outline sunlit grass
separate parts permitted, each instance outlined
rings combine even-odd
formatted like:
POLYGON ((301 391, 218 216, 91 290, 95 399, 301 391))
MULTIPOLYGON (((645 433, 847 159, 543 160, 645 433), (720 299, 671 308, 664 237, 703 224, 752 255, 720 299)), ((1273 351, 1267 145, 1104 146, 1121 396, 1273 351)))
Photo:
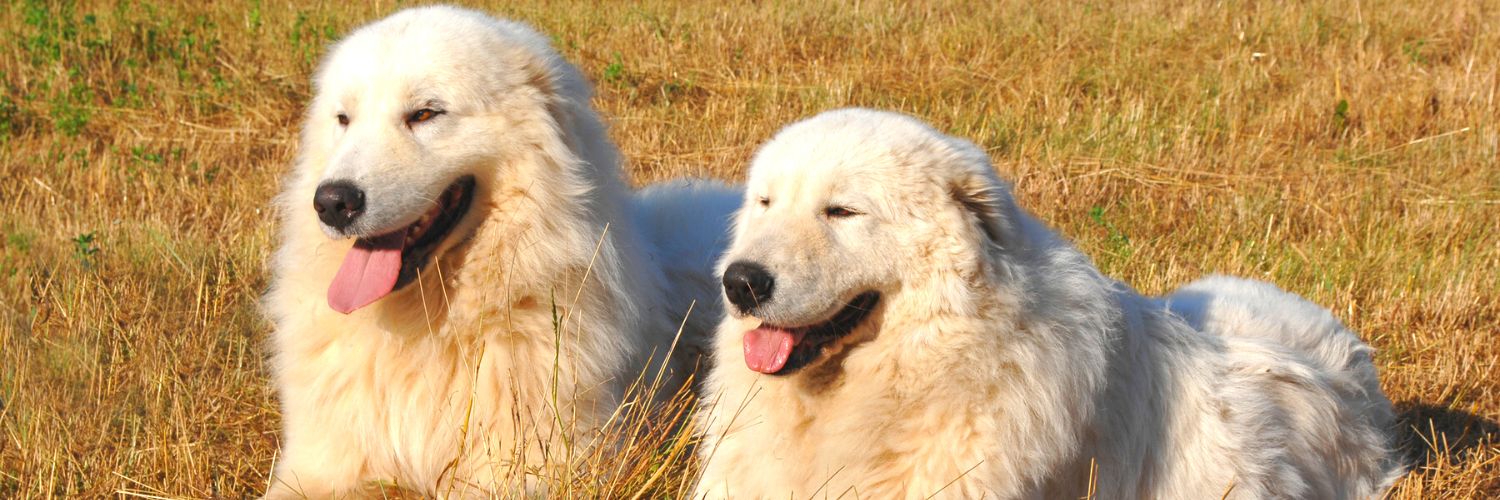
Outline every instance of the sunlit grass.
MULTIPOLYGON (((752 150, 783 124, 832 107, 858 105, 904 110, 987 147, 1025 206, 1078 242, 1107 272, 1149 293, 1163 292, 1210 271, 1268 279, 1328 307, 1375 345, 1384 386, 1403 414, 1402 441, 1419 468, 1395 491, 1394 498, 1482 498, 1500 495, 1500 368, 1500 127, 1500 6, 1493 2, 1145 2, 1033 4, 1029 2, 804 4, 493 2, 478 7, 533 23, 592 78, 633 182, 692 175, 740 179, 752 150)), ((266 325, 257 309, 273 234, 267 206, 291 160, 311 70, 328 43, 350 28, 393 11, 395 5, 359 3, 17 2, 0 13, 0 497, 143 495, 231 498, 263 490, 276 451, 279 414, 265 372, 266 325)), ((554 490, 584 497, 674 496, 690 489, 692 464, 671 408, 654 432, 633 433, 624 460, 596 460, 554 490)))

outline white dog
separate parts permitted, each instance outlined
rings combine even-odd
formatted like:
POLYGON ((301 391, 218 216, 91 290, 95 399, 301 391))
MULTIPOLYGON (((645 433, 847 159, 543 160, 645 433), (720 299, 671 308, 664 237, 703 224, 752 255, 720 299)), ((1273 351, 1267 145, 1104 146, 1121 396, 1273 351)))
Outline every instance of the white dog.
POLYGON ((640 373, 649 381, 668 354, 666 393, 692 371, 696 341, 717 322, 718 287, 713 268, 739 195, 716 185, 676 183, 633 198, 620 174, 616 152, 590 102, 590 89, 581 74, 550 48, 544 37, 525 26, 449 6, 406 10, 355 31, 334 47, 314 78, 316 94, 307 111, 298 160, 278 201, 282 236, 264 306, 274 323, 272 373, 283 406, 283 446, 267 496, 339 496, 362 493, 374 480, 443 496, 515 491, 583 454, 640 373), (672 344, 687 317, 681 345, 672 344), (685 236, 658 242, 651 235, 685 236))
POLYGON ((704 469, 698 496, 751 498, 861 497, 868 498, 1078 498, 1092 492, 1095 498, 1361 498, 1379 495, 1401 472, 1390 451, 1391 406, 1379 389, 1369 348, 1323 309, 1265 283, 1222 277, 1204 279, 1165 299, 1146 298, 1100 274, 1087 258, 1018 207, 980 149, 898 114, 841 109, 789 126, 757 152, 723 272, 724 292, 736 311, 719 329, 700 425, 704 469))

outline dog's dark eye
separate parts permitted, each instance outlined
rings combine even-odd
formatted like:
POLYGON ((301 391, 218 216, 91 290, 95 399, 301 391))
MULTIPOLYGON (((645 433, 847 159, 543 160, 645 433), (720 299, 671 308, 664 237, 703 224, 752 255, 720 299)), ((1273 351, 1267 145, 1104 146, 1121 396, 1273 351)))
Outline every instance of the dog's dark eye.
POLYGON ((763 207, 768 207, 770 203, 770 199, 767 197, 760 197, 758 200, 759 204, 763 207))
POLYGON ((838 206, 830 206, 825 209, 825 216, 832 218, 845 218, 860 214, 860 213, 846 207, 838 206))
POLYGON ((443 113, 442 111, 424 108, 416 111, 407 117, 407 124, 413 124, 427 121, 443 113))
POLYGON ((349 116, 345 113, 337 113, 337 120, 340 126, 348 126, 350 122, 349 116))

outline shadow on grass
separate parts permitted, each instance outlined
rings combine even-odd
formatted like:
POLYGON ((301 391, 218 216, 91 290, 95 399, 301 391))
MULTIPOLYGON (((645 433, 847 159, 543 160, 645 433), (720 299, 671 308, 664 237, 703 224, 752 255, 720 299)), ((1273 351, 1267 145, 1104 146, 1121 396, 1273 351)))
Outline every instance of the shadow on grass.
POLYGON ((1411 470, 1421 470, 1439 460, 1454 462, 1462 461, 1471 453, 1482 447, 1500 442, 1500 423, 1473 413, 1418 401, 1408 401, 1395 404, 1398 422, 1398 443, 1411 470))

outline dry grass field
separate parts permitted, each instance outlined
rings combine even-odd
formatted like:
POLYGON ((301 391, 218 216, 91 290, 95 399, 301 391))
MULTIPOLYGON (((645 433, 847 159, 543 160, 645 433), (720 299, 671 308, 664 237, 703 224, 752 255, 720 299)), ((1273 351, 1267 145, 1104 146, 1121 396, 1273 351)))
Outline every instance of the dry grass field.
MULTIPOLYGON (((905 110, 986 147, 1025 205, 1075 240, 1106 272, 1148 293, 1161 293, 1210 271, 1267 279, 1329 307, 1377 348, 1383 384, 1402 415, 1401 441, 1415 468, 1391 495, 1396 499, 1500 497, 1500 71, 1500 2, 1344 0, 1292 2, 1146 0, 1035 5, 1029 2, 805 4, 794 2, 651 2, 640 5, 496 1, 475 6, 536 25, 597 83, 598 100, 636 183, 689 175, 739 179, 755 146, 784 124, 834 106, 858 105, 905 110)), ((329 43, 347 30, 400 8, 388 2, 7 1, 0 11, 0 497, 239 497, 262 491, 277 450, 278 410, 265 373, 267 325, 256 309, 273 240, 269 202, 290 162, 311 72, 329 43)), ((629 485, 650 497, 675 497, 692 478, 693 465, 680 454, 644 446, 629 485)), ((631 496, 635 490, 579 490, 578 496, 631 496)))

